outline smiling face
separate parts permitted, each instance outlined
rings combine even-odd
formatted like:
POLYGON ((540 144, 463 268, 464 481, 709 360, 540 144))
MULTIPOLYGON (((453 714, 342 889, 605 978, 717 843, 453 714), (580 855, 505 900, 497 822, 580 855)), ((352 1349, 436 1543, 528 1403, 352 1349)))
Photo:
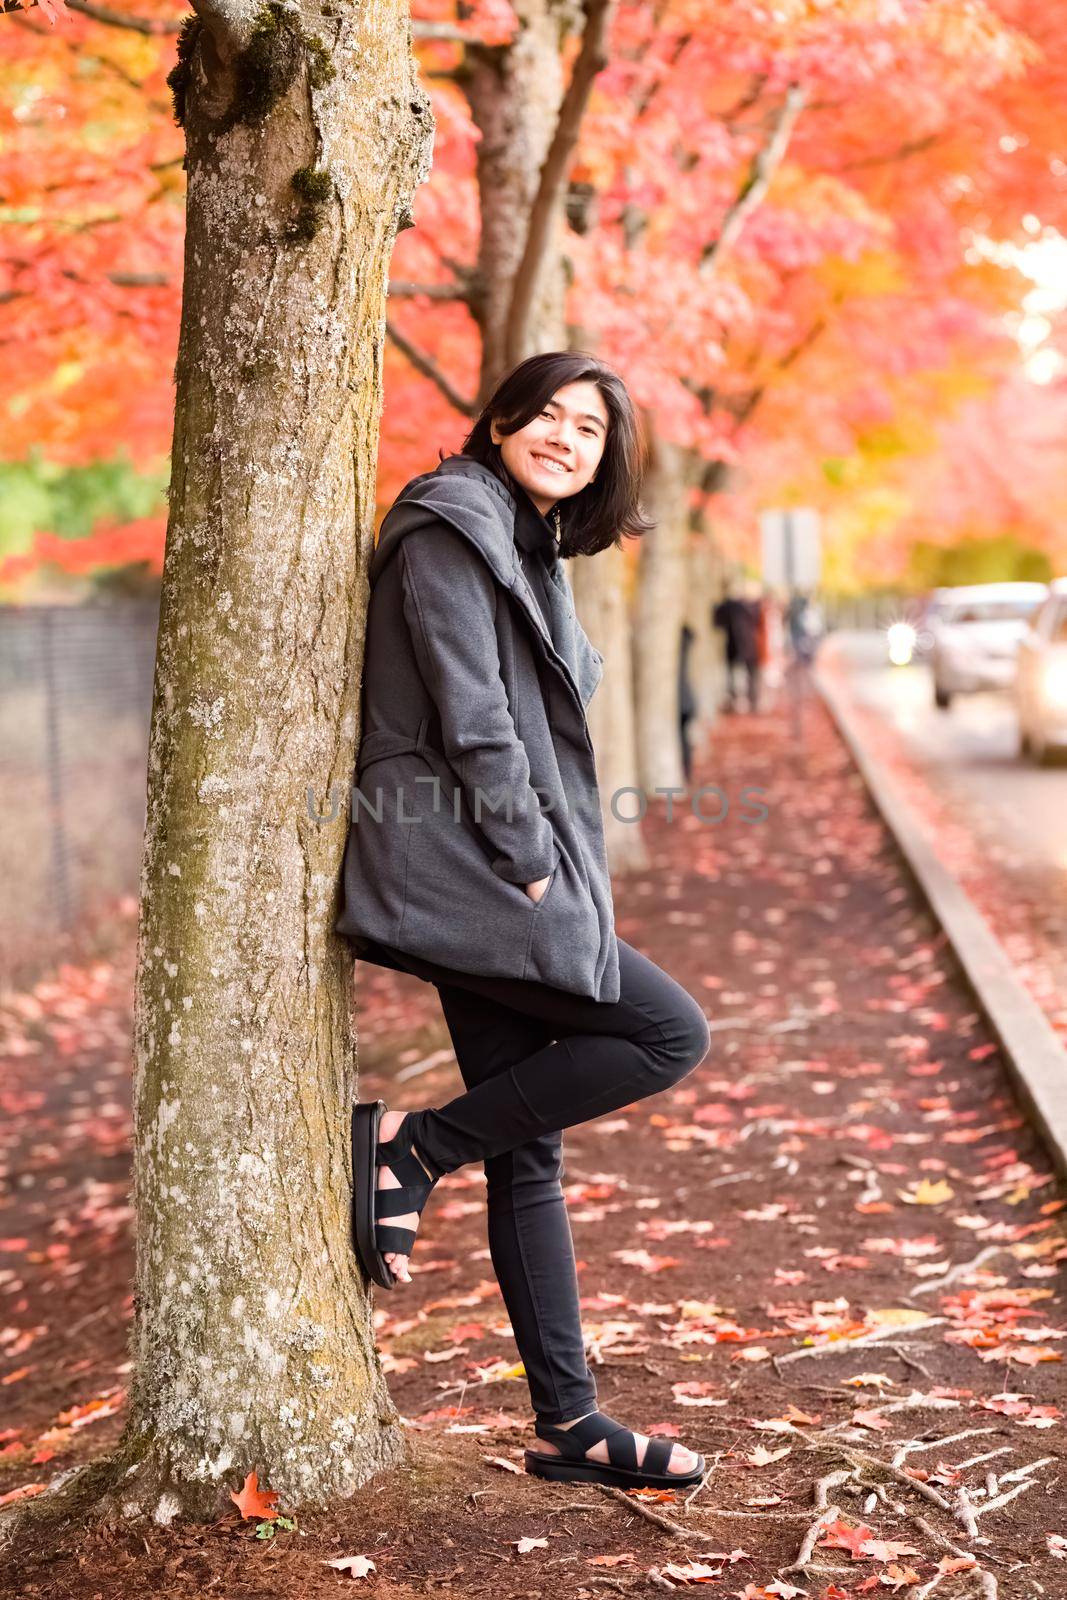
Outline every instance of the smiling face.
POLYGON ((597 385, 585 379, 560 386, 542 411, 514 434, 500 434, 495 421, 491 424, 491 437, 499 446, 504 465, 525 490, 543 515, 559 500, 576 495, 592 481, 603 455, 609 422, 607 406, 597 385))

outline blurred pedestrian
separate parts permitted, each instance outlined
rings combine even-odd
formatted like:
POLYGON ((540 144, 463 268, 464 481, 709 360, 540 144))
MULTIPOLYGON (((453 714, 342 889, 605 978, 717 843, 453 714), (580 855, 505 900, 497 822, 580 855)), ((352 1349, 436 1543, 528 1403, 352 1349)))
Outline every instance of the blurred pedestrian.
POLYGON ((690 785, 692 773, 692 756, 690 724, 697 715, 698 706, 690 674, 690 651, 696 636, 694 631, 687 623, 683 622, 680 635, 678 689, 679 725, 682 765, 686 785, 690 785))
POLYGON ((754 713, 758 707, 759 667, 757 651, 758 613, 752 601, 738 593, 734 585, 727 583, 723 597, 714 608, 712 615, 713 626, 723 631, 725 639, 726 685, 725 711, 731 713, 737 710, 736 675, 740 667, 746 675, 748 710, 754 713))
POLYGON ((786 625, 794 658, 798 663, 807 666, 813 661, 825 630, 821 610, 807 591, 797 590, 791 597, 786 614, 786 625))

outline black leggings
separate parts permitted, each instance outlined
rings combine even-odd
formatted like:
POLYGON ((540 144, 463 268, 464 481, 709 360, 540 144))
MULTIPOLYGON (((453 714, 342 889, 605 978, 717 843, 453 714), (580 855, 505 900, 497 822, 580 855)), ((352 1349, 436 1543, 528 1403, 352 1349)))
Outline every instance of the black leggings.
POLYGON ((596 1385, 585 1358, 572 1239, 562 1189, 562 1130, 632 1103, 675 1084, 702 1061, 710 1048, 710 1031, 702 1008, 679 984, 639 951, 618 939, 621 986, 619 1001, 605 1004, 537 982, 466 974, 375 944, 359 949, 360 958, 409 972, 436 985, 466 1091, 439 1108, 413 1113, 413 1140, 437 1176, 476 1160, 484 1162, 487 1181, 489 1247, 538 1418, 557 1425, 596 1409, 596 1385))

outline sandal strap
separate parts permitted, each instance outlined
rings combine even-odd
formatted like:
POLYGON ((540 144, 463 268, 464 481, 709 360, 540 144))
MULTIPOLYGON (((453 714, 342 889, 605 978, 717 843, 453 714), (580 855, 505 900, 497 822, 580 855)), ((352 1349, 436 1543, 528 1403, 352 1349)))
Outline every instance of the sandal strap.
POLYGON ((376 1160, 383 1161, 393 1167, 401 1157, 410 1154, 419 1168, 422 1181, 435 1181, 443 1175, 429 1158, 421 1153, 416 1154, 412 1133, 412 1113, 407 1113, 394 1135, 389 1140, 378 1140, 376 1148, 376 1160))
POLYGON ((382 1253, 398 1253, 409 1257, 412 1253, 416 1237, 414 1230, 393 1225, 382 1225, 375 1223, 375 1240, 378 1250, 382 1253))
POLYGON ((640 1471, 652 1474, 667 1474, 674 1446, 671 1440, 662 1437, 650 1436, 640 1471))
POLYGON ((379 1189, 375 1191, 375 1218, 402 1216, 416 1212, 420 1214, 426 1198, 426 1191, 422 1190, 417 1191, 409 1187, 402 1186, 392 1189, 379 1189))
POLYGON ((609 1463, 614 1466, 633 1471, 638 1471, 636 1441, 633 1431, 601 1412, 596 1412, 565 1429, 536 1420, 534 1429, 537 1436, 555 1444, 566 1459, 582 1460, 595 1445, 606 1440, 609 1463))
POLYGON ((388 1165, 399 1182, 394 1188, 374 1188, 374 1220, 375 1242, 380 1254, 394 1253, 411 1256, 416 1239, 416 1230, 386 1223, 380 1219, 416 1214, 420 1216, 438 1180, 437 1176, 430 1176, 411 1145, 410 1121, 407 1117, 391 1139, 377 1142, 375 1154, 376 1166, 388 1165))
POLYGON ((416 1156, 408 1149, 390 1153, 387 1146, 379 1145, 377 1150, 376 1165, 388 1165, 400 1182, 424 1190, 427 1195, 434 1185, 435 1180, 429 1177, 416 1156))

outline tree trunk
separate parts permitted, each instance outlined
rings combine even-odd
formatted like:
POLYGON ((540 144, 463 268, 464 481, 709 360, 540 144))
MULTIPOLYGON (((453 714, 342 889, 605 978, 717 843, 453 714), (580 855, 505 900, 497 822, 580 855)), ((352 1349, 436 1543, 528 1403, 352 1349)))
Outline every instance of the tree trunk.
MULTIPOLYGON (((715 606, 722 597, 729 572, 729 563, 715 532, 712 514, 705 499, 690 518, 693 540, 691 558, 695 568, 688 602, 696 610, 698 621, 689 620, 697 635, 692 658, 692 676, 699 709, 701 732, 716 721, 726 688, 725 643, 723 632, 712 625, 711 618, 715 606)), ((691 462, 691 486, 706 496, 726 489, 730 482, 731 468, 725 461, 709 462, 694 455, 691 462)))
MULTIPOLYGON (((562 37, 574 14, 555 0, 517 0, 514 9, 521 25, 513 43, 500 49, 470 52, 462 83, 473 120, 481 135, 476 150, 480 219, 478 278, 483 290, 474 309, 482 339, 478 405, 482 405, 507 368, 508 322, 515 276, 524 251, 530 214, 563 96, 562 37)), ((564 284, 560 240, 561 217, 557 213, 551 246, 546 250, 525 353, 564 347, 564 284)))
POLYGON ((189 198, 171 491, 151 729, 136 990, 135 1191, 138 1225, 131 1417, 117 1459, 126 1476, 115 1496, 124 1514, 215 1516, 253 1468, 286 1508, 344 1497, 404 1449, 376 1355, 369 1303, 350 1244, 349 1112, 354 1090, 350 950, 332 931, 357 728, 367 561, 371 552, 387 270, 397 229, 410 225, 411 194, 428 173, 434 120, 415 77, 403 0, 377 0, 303 22, 297 10, 205 11, 188 35, 175 89, 185 113, 189 198))
POLYGON ((678 680, 681 626, 686 611, 688 550, 688 481, 685 449, 663 438, 649 418, 650 464, 645 497, 658 526, 640 540, 633 632, 635 722, 639 781, 652 800, 654 790, 680 787, 683 782, 679 728, 678 680))
MULTIPOLYGON (((482 294, 474 309, 483 336, 478 405, 483 403, 506 368, 512 288, 525 243, 529 215, 564 93, 560 49, 563 30, 577 20, 570 6, 555 0, 524 0, 514 7, 522 25, 515 43, 500 52, 478 52, 462 81, 473 118, 481 133, 477 154, 481 228, 478 268, 482 294)), ((602 552, 597 558, 572 560, 565 565, 582 625, 605 657, 605 678, 591 703, 589 721, 604 809, 605 841, 613 873, 645 862, 639 824, 620 823, 609 804, 614 791, 636 783, 628 615, 621 583, 626 569, 621 553, 602 552)), ((555 217, 554 242, 545 252, 526 352, 568 348, 561 212, 555 217)), ((636 797, 621 796, 616 808, 628 816, 636 806, 636 797)))
POLYGON ((631 792, 639 787, 634 732, 630 601, 627 590, 626 556, 612 547, 593 558, 572 562, 570 574, 576 605, 584 628, 604 656, 604 676, 589 705, 588 720, 597 763, 598 783, 603 806, 606 847, 612 874, 642 869, 648 862, 640 824, 642 805, 639 794, 631 792))

